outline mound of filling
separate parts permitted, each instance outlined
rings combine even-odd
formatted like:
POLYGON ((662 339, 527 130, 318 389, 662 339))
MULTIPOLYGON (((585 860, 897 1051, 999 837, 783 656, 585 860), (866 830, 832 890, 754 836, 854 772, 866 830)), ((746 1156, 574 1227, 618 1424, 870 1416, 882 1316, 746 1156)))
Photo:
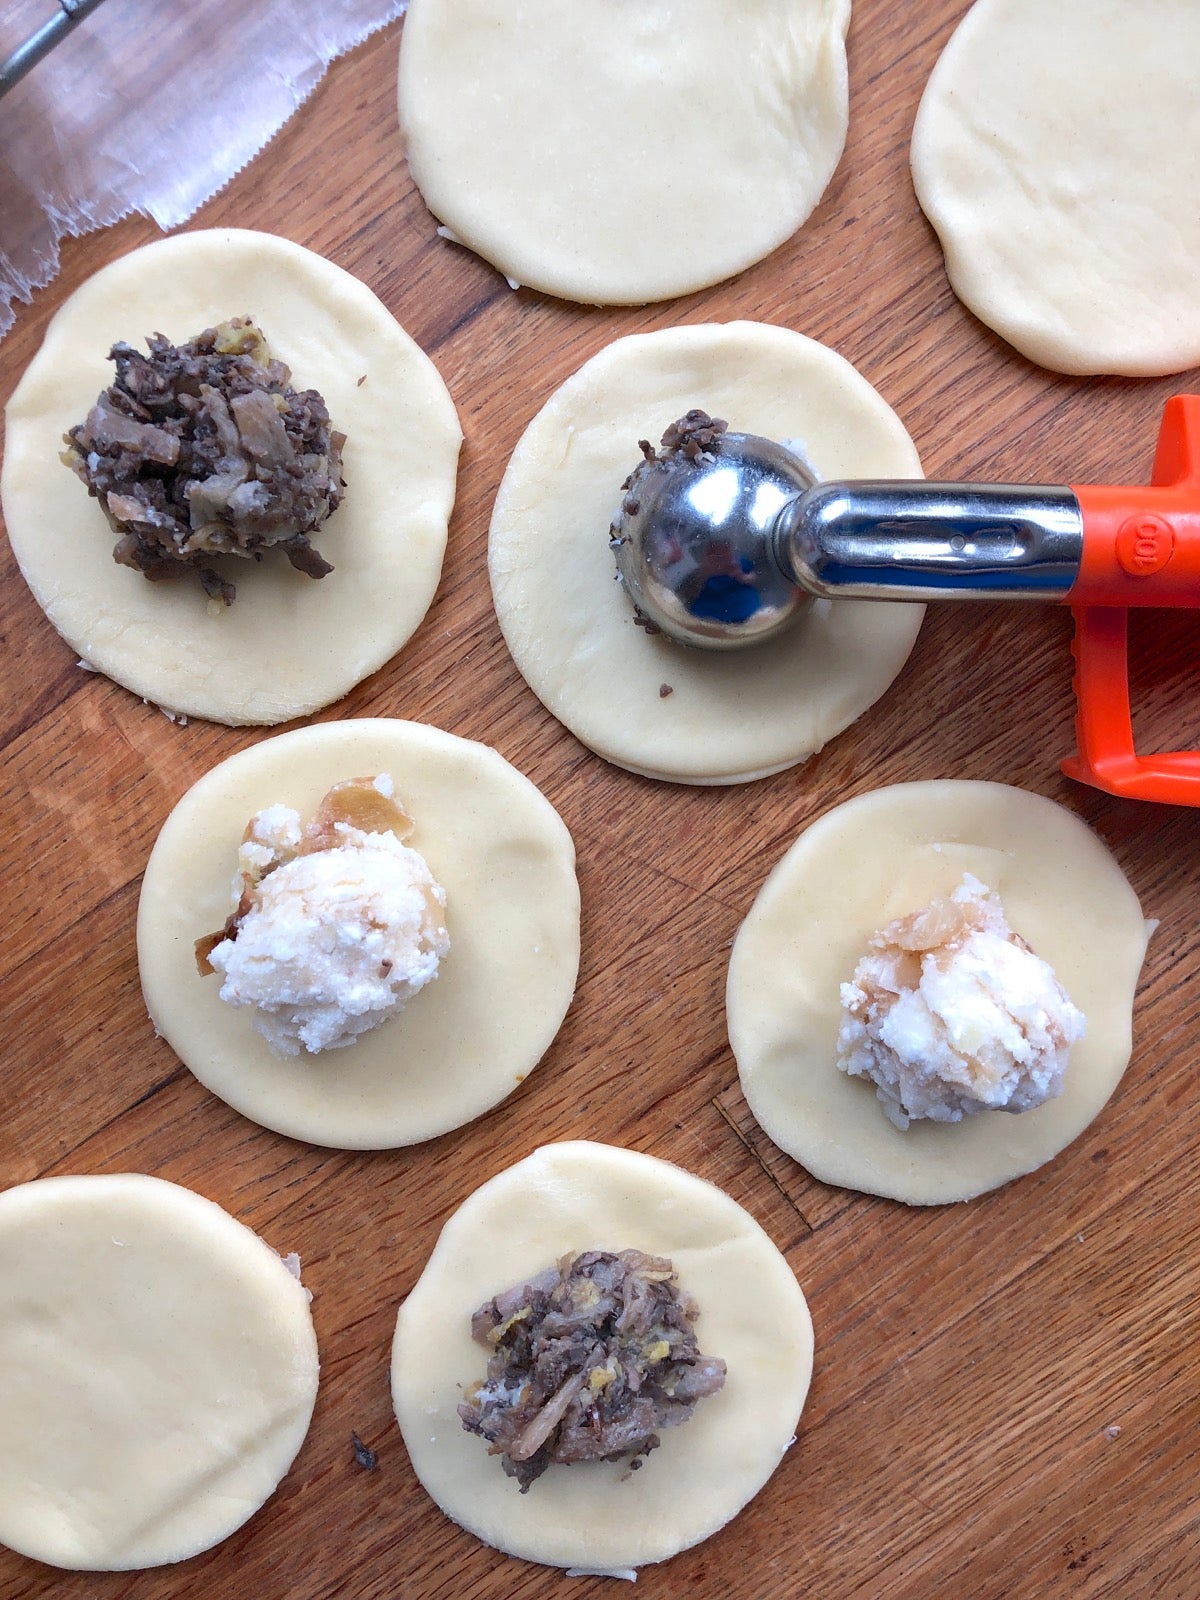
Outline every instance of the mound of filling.
POLYGON ((595 1250, 563 1258, 558 1265, 488 1301, 472 1318, 472 1335, 489 1353, 486 1379, 472 1386, 458 1409, 465 1427, 484 1438, 523 1492, 552 1464, 628 1458, 633 1469, 660 1443, 659 1430, 687 1421, 700 1398, 716 1393, 725 1383, 725 1361, 701 1355, 692 1326, 699 1313, 694 1300, 678 1287, 671 1261, 628 1249, 614 1253, 595 1250))
POLYGON ((668 426, 660 441, 660 451, 656 451, 647 440, 639 440, 639 447, 646 463, 651 465, 669 463, 679 458, 693 463, 719 454, 728 424, 722 419, 713 418, 700 408, 692 408, 685 415, 668 426))
POLYGON ((254 1024, 276 1053, 289 1056, 346 1046, 396 1012, 434 978, 450 944, 444 921, 445 894, 419 853, 405 844, 413 824, 396 800, 391 779, 385 774, 337 784, 324 798, 313 821, 303 828, 299 814, 283 804, 269 807, 252 817, 240 848, 233 892, 235 907, 223 930, 196 941, 197 964, 201 974, 222 973, 221 999, 232 1005, 254 1007, 254 1024))
POLYGON ((68 430, 63 458, 96 497, 117 537, 113 558, 155 580, 194 572, 209 595, 231 604, 236 588, 211 565, 213 556, 261 557, 267 549, 278 545, 295 568, 316 579, 333 570, 311 544, 311 537, 341 502, 344 435, 333 430, 324 400, 315 390, 295 391, 288 366, 273 358, 262 331, 248 317, 232 319, 177 347, 159 333, 148 338, 148 356, 122 341, 109 352, 116 366, 116 381, 100 395, 84 422, 68 430))
MULTIPOLYGON (((621 549, 628 537, 624 530, 624 517, 638 515, 649 474, 688 470, 720 453, 728 423, 714 418, 696 407, 668 426, 657 450, 646 438, 637 441, 643 458, 622 484, 621 509, 609 529, 609 546, 616 556, 619 581, 621 577, 621 549)), ((747 587, 744 573, 728 570, 728 551, 719 543, 711 548, 710 566, 694 567, 687 589, 680 592, 694 615, 728 618, 731 593, 746 593, 747 587)), ((672 566, 685 555, 670 528, 663 534, 665 564, 672 566)), ((634 604, 634 623, 650 635, 658 635, 663 630, 634 604)))
POLYGON ((1027 1111, 1060 1094, 1070 1045, 1084 1033, 1084 1020, 1051 969, 1009 926, 999 897, 968 873, 951 896, 935 898, 926 908, 894 921, 873 936, 849 983, 841 985, 842 1020, 838 1038, 838 1066, 849 1074, 871 1079, 890 1121, 903 1130, 915 1119, 954 1122, 983 1110, 1027 1111))
POLYGON ((615 551, 624 541, 620 520, 625 515, 635 516, 640 508, 641 486, 651 471, 670 471, 708 459, 719 454, 728 425, 724 420, 712 418, 700 408, 694 408, 667 427, 657 450, 647 439, 639 439, 638 446, 643 458, 621 485, 623 496, 620 513, 609 529, 609 544, 615 551))

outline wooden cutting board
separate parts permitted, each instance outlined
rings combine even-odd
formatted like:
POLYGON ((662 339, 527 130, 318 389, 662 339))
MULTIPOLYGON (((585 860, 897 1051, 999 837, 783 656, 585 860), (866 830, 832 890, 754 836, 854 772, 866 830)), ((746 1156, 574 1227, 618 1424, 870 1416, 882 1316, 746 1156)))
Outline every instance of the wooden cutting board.
MULTIPOLYGON (((233 1538, 181 1568, 134 1575, 63 1575, 0 1550, 0 1596, 85 1600, 467 1597, 482 1600, 612 1592, 490 1551, 444 1518, 416 1483, 388 1404, 387 1357, 396 1306, 417 1277, 447 1213, 482 1180, 548 1139, 592 1137, 665 1156, 723 1186, 770 1230, 810 1296, 818 1362, 798 1441, 760 1497, 716 1538, 639 1577, 638 1596, 919 1600, 1200 1596, 1195 1503, 1200 1269, 1197 1265, 1196 892, 1200 812, 1126 804, 1066 781, 1056 765, 1072 746, 1070 623, 1065 613, 1001 607, 931 611, 909 666, 884 700, 806 766, 742 788, 694 789, 651 783, 604 765, 542 710, 507 656, 490 604, 484 557, 490 504, 509 452, 534 413, 569 372, 619 334, 717 318, 778 321, 829 343, 856 364, 907 422, 930 476, 1132 482, 1148 475, 1161 402, 1190 381, 1073 380, 1034 369, 974 320, 949 292, 936 240, 917 209, 907 170, 907 140, 922 85, 966 0, 856 0, 850 39, 852 122, 847 152, 823 204, 797 238, 730 284, 649 309, 588 310, 510 288, 490 267, 438 238, 403 163, 393 103, 398 27, 338 63, 274 144, 194 220, 275 230, 325 254, 370 284, 440 367, 461 413, 466 441, 444 580, 429 616, 402 655, 322 717, 414 717, 492 744, 544 789, 575 835, 583 897, 584 956, 576 1002, 545 1062, 507 1103, 473 1125, 410 1151, 356 1155, 309 1148, 255 1127, 208 1094, 153 1035, 140 998, 133 940, 139 876, 160 824, 185 787, 263 733, 170 721, 104 679, 84 673, 42 617, 3 546, 2 858, 0 1183, 70 1172, 145 1171, 194 1187, 304 1262, 324 1363, 315 1421, 294 1469, 270 1504, 233 1538), (723 990, 729 943, 768 870, 805 825, 835 802, 889 781, 942 776, 1005 780, 1056 798, 1094 826, 1115 852, 1158 927, 1139 992, 1133 1064, 1094 1126, 1045 1170, 967 1205, 921 1211, 824 1187, 771 1147, 749 1119, 724 1031, 723 990), (379 1453, 372 1474, 354 1464, 352 1430, 379 1453)), ((1161 614, 1134 627, 1138 736, 1151 748, 1200 743, 1193 617, 1161 614)), ((65 247, 63 271, 0 346, 0 393, 6 399, 59 304, 95 269, 156 235, 137 219, 65 247)))

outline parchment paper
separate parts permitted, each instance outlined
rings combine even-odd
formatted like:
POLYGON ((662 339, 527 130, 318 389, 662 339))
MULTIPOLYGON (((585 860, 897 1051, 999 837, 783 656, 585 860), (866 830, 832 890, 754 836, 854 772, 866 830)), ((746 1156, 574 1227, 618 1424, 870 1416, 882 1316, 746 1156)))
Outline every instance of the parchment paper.
MULTIPOLYGON (((332 60, 402 13, 408 0, 106 0, 0 101, 0 337, 14 321, 13 300, 26 301, 58 272, 60 240, 108 225, 136 210, 149 214, 165 231, 184 222, 260 150, 311 93, 332 60)), ((7 54, 56 13, 54 0, 5 0, 0 6, 0 58, 7 54)))

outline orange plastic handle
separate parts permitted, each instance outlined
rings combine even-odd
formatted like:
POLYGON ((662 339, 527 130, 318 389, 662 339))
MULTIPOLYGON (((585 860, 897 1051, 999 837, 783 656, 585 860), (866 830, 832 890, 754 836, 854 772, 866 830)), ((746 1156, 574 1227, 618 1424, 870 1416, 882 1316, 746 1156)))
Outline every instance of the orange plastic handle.
POLYGON ((1079 575, 1067 598, 1075 613, 1075 673, 1077 757, 1063 762, 1063 770, 1072 777, 1118 796, 1200 807, 1200 752, 1186 751, 1139 757, 1134 744, 1128 682, 1127 609, 1129 605, 1200 606, 1200 395, 1180 395, 1166 402, 1150 486, 1139 487, 1073 486, 1083 511, 1084 545, 1079 575))
POLYGON ((1200 395, 1179 395, 1166 402, 1150 486, 1072 486, 1083 514, 1083 551, 1078 575, 1066 600, 1073 606, 1200 606, 1200 395))

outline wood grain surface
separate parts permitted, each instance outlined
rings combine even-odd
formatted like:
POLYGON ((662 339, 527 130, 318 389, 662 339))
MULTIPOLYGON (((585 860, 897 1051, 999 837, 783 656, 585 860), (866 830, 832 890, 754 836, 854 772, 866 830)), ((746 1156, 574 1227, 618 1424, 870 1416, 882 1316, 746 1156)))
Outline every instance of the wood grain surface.
MULTIPOLYGON (((1072 748, 1070 621, 1065 612, 1000 607, 932 610, 907 668, 885 699, 806 766, 745 787, 699 790, 644 781, 603 764, 543 711, 508 658, 490 603, 485 558, 489 509, 508 455, 530 418, 565 376, 619 334, 715 319, 774 320, 826 341, 855 363, 906 421, 931 476, 1121 482, 1148 475, 1162 400, 1192 381, 1069 380, 1031 367, 956 302, 907 176, 907 141, 921 87, 966 0, 856 0, 850 38, 852 121, 846 156, 819 210, 795 239, 735 281, 663 306, 599 312, 512 290, 489 266, 438 238, 404 164, 393 105, 398 26, 339 62, 274 144, 194 220, 275 230, 325 254, 369 283, 442 370, 467 435, 444 577, 432 610, 404 653, 320 719, 373 715, 413 717, 489 743, 539 784, 570 826, 579 852, 585 949, 576 1001, 544 1063, 505 1104, 473 1125, 415 1149, 365 1155, 313 1149, 253 1126, 206 1092, 153 1034, 140 997, 133 936, 140 875, 160 824, 185 788, 222 758, 268 735, 195 723, 182 728, 104 679, 84 673, 41 615, 3 545, 2 857, 0 1183, 62 1173, 142 1170, 197 1188, 305 1264, 324 1365, 314 1424, 293 1470, 268 1505, 226 1543, 178 1568, 128 1575, 61 1574, 0 1549, 0 1596, 98 1600, 198 1597, 521 1600, 613 1590, 498 1555, 445 1519, 416 1483, 390 1409, 386 1359, 397 1305, 416 1279, 446 1216, 478 1183, 548 1139, 590 1137, 665 1156, 721 1185, 769 1229, 809 1296, 818 1340, 815 1378, 796 1444, 760 1496, 717 1537, 640 1576, 638 1596, 922 1600, 1200 1596, 1195 1506, 1200 1332, 1198 1247, 1196 874, 1200 812, 1125 803, 1068 782, 1056 765, 1072 748), (939 776, 1003 779, 1057 799, 1095 827, 1114 851, 1158 927, 1137 1002, 1134 1059, 1110 1106, 1075 1144, 1039 1173, 966 1205, 921 1211, 824 1187, 770 1145, 748 1116, 726 1039, 722 1001, 729 943, 767 872, 804 826, 837 801, 890 781, 939 776), (352 1430, 379 1453, 374 1473, 355 1466, 352 1430)), ((1138 617, 1134 631, 1138 735, 1149 749, 1200 745, 1194 616, 1138 617)), ((0 395, 6 400, 56 308, 94 269, 157 235, 135 220, 67 247, 62 272, 0 345, 0 395)))

